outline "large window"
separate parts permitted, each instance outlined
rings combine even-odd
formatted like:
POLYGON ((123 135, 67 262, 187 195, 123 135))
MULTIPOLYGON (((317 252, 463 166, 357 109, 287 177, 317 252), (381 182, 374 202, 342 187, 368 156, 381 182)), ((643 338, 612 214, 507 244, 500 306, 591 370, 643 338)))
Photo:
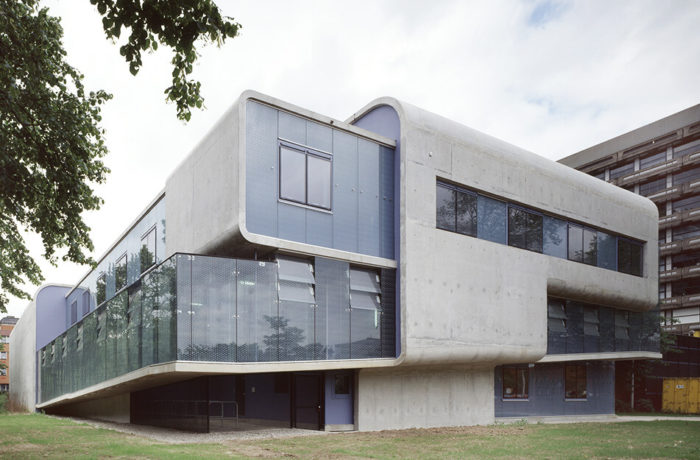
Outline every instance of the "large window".
POLYGON ((529 369, 526 367, 503 367, 503 373, 502 377, 503 383, 503 390, 502 394, 504 399, 528 399, 529 375, 529 369))
POLYGON ((508 245, 541 253, 543 246, 543 216, 518 207, 510 206, 508 217, 508 245))
POLYGON ((472 236, 476 236, 477 232, 477 195, 473 193, 447 186, 446 184, 438 184, 437 191, 437 214, 436 219, 437 227, 443 229, 453 231, 472 236))
POLYGON ((566 399, 587 399, 587 383, 586 364, 577 364, 575 365, 565 365, 565 395, 566 399))
POLYGON ((658 153, 652 154, 647 156, 640 159, 640 170, 666 162, 666 152, 665 150, 658 153))
POLYGON ((141 238, 140 263, 141 273, 144 273, 149 268, 155 264, 156 260, 156 229, 154 226, 141 238))
POLYGON ((96 280, 96 307, 103 303, 106 299, 106 277, 103 272, 96 280))
POLYGON ((617 178, 634 172, 634 162, 617 167, 617 168, 610 169, 610 181, 617 178))
POLYGON ((478 192, 442 182, 438 180, 436 184, 436 228, 476 237, 486 240, 595 266, 638 276, 642 274, 642 253, 643 243, 614 235, 536 211, 515 203, 511 203, 486 196, 478 192))
POLYGON ((77 300, 71 303, 70 312, 70 324, 73 324, 77 322, 77 300))
POLYGON ((329 210, 331 209, 331 196, 332 164, 331 155, 281 142, 279 149, 279 195, 281 199, 297 203, 329 210))
POLYGON ((644 196, 648 196, 655 193, 667 188, 667 182, 665 177, 657 180, 650 181, 640 184, 639 190, 639 194, 644 196))

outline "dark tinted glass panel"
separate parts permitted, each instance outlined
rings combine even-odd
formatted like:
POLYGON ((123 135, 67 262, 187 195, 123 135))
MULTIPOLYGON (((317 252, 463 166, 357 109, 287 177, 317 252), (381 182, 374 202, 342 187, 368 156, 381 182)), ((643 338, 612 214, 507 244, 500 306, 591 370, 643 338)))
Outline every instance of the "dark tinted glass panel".
POLYGON ((695 280, 685 280, 681 281, 673 282, 671 286, 671 291, 674 296, 678 296, 693 295, 700 293, 700 284, 695 280))
POLYGON ((478 212, 478 216, 477 234, 479 238, 503 244, 506 244, 506 203, 483 196, 479 195, 477 200, 478 212))
POLYGON ((106 278, 104 274, 97 278, 96 285, 96 305, 102 304, 106 299, 106 278))
POLYGON ((472 236, 476 236, 477 232, 477 195, 464 192, 456 192, 456 232, 472 236))
POLYGON ((70 315, 71 324, 73 324, 78 321, 77 320, 77 301, 73 301, 71 304, 70 315))
POLYGON ((666 177, 660 179, 647 182, 640 184, 639 190, 639 194, 644 196, 648 196, 655 193, 660 191, 666 189, 666 177))
POLYGON ((618 271, 629 274, 640 276, 642 275, 642 245, 622 238, 618 238, 618 271))
POLYGON ((697 144, 689 146, 687 144, 680 146, 674 148, 673 157, 677 158, 694 153, 700 151, 700 143, 695 143, 697 144))
POLYGON ((141 242, 140 259, 140 263, 141 273, 145 272, 149 268, 155 263, 156 257, 156 229, 154 228, 143 237, 141 242))
POLYGON ((308 183, 307 190, 308 190, 307 203, 310 205, 330 209, 331 207, 331 163, 330 159, 322 158, 311 155, 307 155, 308 168, 307 179, 308 183))
POLYGON ((634 172, 634 163, 629 163, 610 170, 610 178, 611 180, 628 174, 634 172))
POLYGON ((673 176, 673 184, 674 186, 690 182, 693 182, 700 178, 700 167, 695 167, 695 168, 675 174, 673 176))
POLYGON ((674 212, 678 211, 682 211, 700 208, 700 195, 692 196, 688 198, 677 200, 672 203, 672 209, 674 212))
POLYGON ((605 180, 605 171, 602 171, 596 174, 592 174, 593 176, 601 180, 605 180))
POLYGON ((504 367, 502 370, 503 384, 503 389, 502 394, 504 399, 528 399, 529 373, 529 369, 527 368, 504 367))
POLYGON ((613 270, 617 270, 617 237, 599 231, 597 234, 598 264, 599 267, 613 270))
POLYGON ((666 161, 666 153, 667 152, 663 151, 658 153, 650 155, 640 159, 640 169, 646 169, 646 168, 660 164, 666 161))
POLYGON ((119 258, 115 264, 114 272, 115 274, 115 288, 117 291, 121 289, 126 286, 127 278, 127 257, 128 256, 124 255, 119 258))
POLYGON ((335 375, 334 382, 334 395, 346 395, 350 394, 351 384, 351 375, 345 374, 335 375))
POLYGON ((561 258, 567 258, 567 222, 562 220, 547 216, 543 216, 543 252, 544 254, 561 258))
POLYGON ((280 147, 280 197, 286 199, 302 203, 306 203, 306 153, 284 147, 280 147))
POLYGON ((579 226, 575 225, 569 224, 568 231, 568 259, 573 261, 582 262, 583 260, 583 228, 579 226))
POLYGON ((586 382, 587 378, 586 373, 586 365, 565 365, 565 397, 571 399, 584 399, 587 397, 586 382))
POLYGON ((695 252, 691 253, 686 253, 672 256, 672 268, 679 268, 691 266, 700 265, 700 252, 695 252))
POLYGON ((437 228, 453 231, 456 231, 456 191, 438 183, 436 191, 437 198, 436 209, 436 224, 437 228))
POLYGON ((700 224, 690 224, 680 227, 674 228, 672 232, 672 241, 674 241, 686 239, 696 237, 700 235, 700 224))
POLYGON ((584 252, 583 257, 583 262, 590 265, 597 265, 597 231, 587 228, 583 228, 583 248, 584 252))
POLYGON ((537 252, 542 252, 542 233, 543 229, 542 222, 542 216, 516 207, 509 207, 508 232, 508 244, 512 246, 537 252))

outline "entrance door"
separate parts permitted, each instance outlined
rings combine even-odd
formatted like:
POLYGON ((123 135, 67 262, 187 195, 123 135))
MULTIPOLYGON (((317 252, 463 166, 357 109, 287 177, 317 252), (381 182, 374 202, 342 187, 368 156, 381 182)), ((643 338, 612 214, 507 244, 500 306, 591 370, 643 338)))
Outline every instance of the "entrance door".
POLYGON ((293 399, 292 406, 293 410, 292 419, 292 426, 297 428, 319 430, 321 429, 323 422, 323 374, 302 374, 301 373, 293 375, 293 399))

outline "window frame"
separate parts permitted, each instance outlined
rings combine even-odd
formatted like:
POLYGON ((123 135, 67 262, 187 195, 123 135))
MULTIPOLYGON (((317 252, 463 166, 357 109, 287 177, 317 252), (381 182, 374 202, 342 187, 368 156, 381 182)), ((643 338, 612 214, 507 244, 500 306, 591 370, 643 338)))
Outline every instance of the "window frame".
POLYGON ((588 394, 587 389, 588 385, 587 376, 587 364, 564 364, 564 391, 565 401, 584 401, 588 399, 588 394), (574 388, 570 390, 569 369, 574 369, 574 388), (580 390, 580 383, 582 380, 584 384, 582 393, 580 390), (569 396, 570 392, 574 394, 574 396, 569 396))
POLYGON ((529 367, 519 366, 503 366, 501 369, 502 391, 501 395, 503 401, 525 401, 529 400, 529 381, 530 377, 529 372, 529 367), (512 372, 514 373, 514 383, 515 381, 514 391, 511 396, 507 396, 506 391, 506 372, 512 372), (523 381, 526 388, 522 388, 523 391, 518 391, 518 384, 523 381), (524 374, 524 379, 519 378, 524 374))
POLYGON ((309 147, 292 143, 288 141, 278 140, 278 153, 277 157, 278 175, 278 201, 308 208, 315 210, 332 213, 333 203, 333 154, 309 147), (283 149, 291 150, 304 155, 304 202, 297 199, 283 196, 282 188, 284 171, 282 165, 282 153, 283 149), (328 194, 329 206, 327 207, 309 202, 309 156, 326 161, 329 163, 328 194))
POLYGON ((157 264, 157 227, 154 223, 154 225, 144 232, 141 238, 141 246, 139 251, 139 255, 140 273, 141 275, 157 264), (145 266, 143 256, 143 249, 144 247, 148 248, 148 239, 151 234, 153 235, 153 246, 152 261, 149 265, 145 266))
POLYGON ((507 244, 509 246, 533 252, 542 254, 544 250, 544 214, 540 212, 521 206, 512 203, 508 203, 506 216, 507 244), (512 243, 511 226, 511 211, 520 212, 526 214, 528 219, 527 225, 528 225, 524 234, 520 235, 524 240, 524 245, 520 246, 512 243), (529 235, 531 231, 529 227, 531 217, 539 218, 539 248, 534 249, 529 247, 530 243, 529 235))

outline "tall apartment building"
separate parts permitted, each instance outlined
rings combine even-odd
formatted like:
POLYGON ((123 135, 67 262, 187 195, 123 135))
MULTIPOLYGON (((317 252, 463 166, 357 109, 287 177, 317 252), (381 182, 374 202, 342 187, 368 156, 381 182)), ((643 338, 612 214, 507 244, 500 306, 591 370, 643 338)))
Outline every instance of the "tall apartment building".
POLYGON ((0 320, 0 345, 1 343, 0 352, 0 392, 5 392, 9 391, 9 384, 10 380, 9 377, 10 351, 9 337, 18 320, 15 316, 6 316, 0 320))
POLYGON ((559 162, 648 198, 656 204, 659 211, 659 300, 666 328, 675 334, 691 334, 700 331, 700 104, 599 144, 560 160, 559 162))
POLYGON ((12 359, 13 403, 26 408, 208 432, 212 416, 240 418, 241 423, 258 423, 331 430, 370 430, 494 423, 495 417, 614 413, 614 361, 660 358, 656 315, 657 293, 656 208, 648 200, 414 106, 388 97, 373 101, 344 123, 256 92, 245 92, 165 183, 164 189, 74 287, 44 286, 26 309, 11 339, 22 360, 12 359))

